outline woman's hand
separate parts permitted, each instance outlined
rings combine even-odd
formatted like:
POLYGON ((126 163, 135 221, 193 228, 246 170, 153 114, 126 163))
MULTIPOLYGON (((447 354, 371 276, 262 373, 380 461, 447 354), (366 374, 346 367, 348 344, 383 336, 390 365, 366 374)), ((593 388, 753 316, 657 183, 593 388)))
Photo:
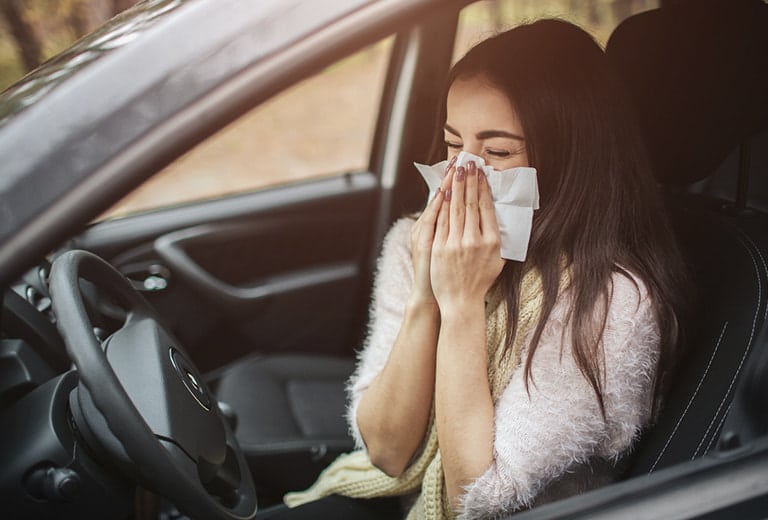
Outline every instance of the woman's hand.
POLYGON ((491 193, 484 173, 478 170, 474 162, 470 162, 466 167, 458 167, 452 177, 452 185, 438 211, 430 262, 431 287, 441 311, 455 305, 482 300, 500 273, 505 262, 500 255, 500 235, 491 193))
POLYGON ((431 416, 435 386, 436 355, 440 320, 439 311, 432 289, 430 277, 430 264, 437 219, 452 181, 450 172, 455 160, 447 168, 446 177, 437 193, 412 227, 410 239, 412 261, 414 270, 414 285, 403 312, 402 322, 384 367, 363 393, 357 411, 357 423, 372 463, 389 476, 399 476, 413 459, 424 439, 431 416))
POLYGON ((447 493, 452 506, 458 510, 464 489, 487 470, 493 461, 494 425, 494 410, 487 370, 485 310, 484 298, 503 268, 505 262, 500 255, 500 237, 492 198, 485 174, 471 161, 466 168, 460 166, 453 175, 450 195, 446 197, 438 213, 430 266, 432 288, 439 307, 441 320, 438 338, 435 374, 435 417, 447 493))
POLYGON ((439 213, 445 201, 447 192, 449 198, 452 179, 452 169, 457 157, 453 157, 446 168, 446 175, 438 191, 412 227, 411 236, 411 252, 414 271, 414 284, 411 297, 412 303, 435 303, 434 295, 431 282, 430 267, 435 231, 439 213))

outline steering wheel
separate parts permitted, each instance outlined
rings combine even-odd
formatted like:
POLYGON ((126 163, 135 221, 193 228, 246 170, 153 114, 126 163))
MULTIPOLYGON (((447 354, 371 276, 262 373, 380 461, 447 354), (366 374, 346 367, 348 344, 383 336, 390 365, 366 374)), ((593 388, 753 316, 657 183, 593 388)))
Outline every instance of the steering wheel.
POLYGON ((253 518, 257 510, 256 492, 248 467, 233 433, 195 367, 177 341, 160 324, 152 308, 119 272, 98 256, 84 251, 70 251, 57 258, 51 269, 50 288, 57 324, 79 376, 79 385, 69 398, 74 422, 89 446, 108 455, 112 463, 117 465, 143 486, 169 499, 182 511, 200 518, 229 520, 253 518), (81 291, 81 279, 92 283, 125 311, 125 319, 121 327, 102 343, 96 336, 81 291))

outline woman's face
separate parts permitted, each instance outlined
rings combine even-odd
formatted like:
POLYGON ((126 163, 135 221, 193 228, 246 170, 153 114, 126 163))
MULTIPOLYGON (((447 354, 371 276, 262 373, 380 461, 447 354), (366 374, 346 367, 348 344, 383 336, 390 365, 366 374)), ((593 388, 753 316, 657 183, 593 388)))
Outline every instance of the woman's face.
POLYGON ((444 136, 449 160, 463 150, 484 158, 487 164, 499 170, 522 166, 529 166, 523 130, 514 108, 504 93, 479 78, 458 78, 450 87, 447 98, 447 117, 444 129, 444 136))

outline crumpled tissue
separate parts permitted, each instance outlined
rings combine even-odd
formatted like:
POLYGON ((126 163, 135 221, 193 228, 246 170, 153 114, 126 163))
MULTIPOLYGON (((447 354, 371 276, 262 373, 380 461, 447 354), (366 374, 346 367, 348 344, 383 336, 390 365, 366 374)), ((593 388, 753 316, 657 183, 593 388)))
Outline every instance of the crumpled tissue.
MULTIPOLYGON (((492 166, 486 165, 484 159, 468 152, 462 151, 458 155, 455 167, 464 166, 470 161, 474 161, 479 170, 486 175, 493 199, 500 232, 501 246, 501 257, 509 260, 524 261, 526 257, 532 226, 533 211, 539 208, 539 196, 536 169, 531 167, 518 167, 500 171, 495 170, 492 166)), ((428 201, 432 199, 444 178, 448 160, 430 166, 418 163, 414 163, 430 190, 428 201)))

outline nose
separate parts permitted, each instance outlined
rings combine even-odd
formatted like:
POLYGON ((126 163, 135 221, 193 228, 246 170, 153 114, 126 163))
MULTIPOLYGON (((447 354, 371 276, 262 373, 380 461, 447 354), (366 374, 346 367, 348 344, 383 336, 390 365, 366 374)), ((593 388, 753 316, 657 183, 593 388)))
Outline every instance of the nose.
POLYGON ((482 146, 479 144, 469 143, 465 143, 462 149, 462 151, 464 151, 470 153, 474 155, 480 156, 482 151, 482 146))

